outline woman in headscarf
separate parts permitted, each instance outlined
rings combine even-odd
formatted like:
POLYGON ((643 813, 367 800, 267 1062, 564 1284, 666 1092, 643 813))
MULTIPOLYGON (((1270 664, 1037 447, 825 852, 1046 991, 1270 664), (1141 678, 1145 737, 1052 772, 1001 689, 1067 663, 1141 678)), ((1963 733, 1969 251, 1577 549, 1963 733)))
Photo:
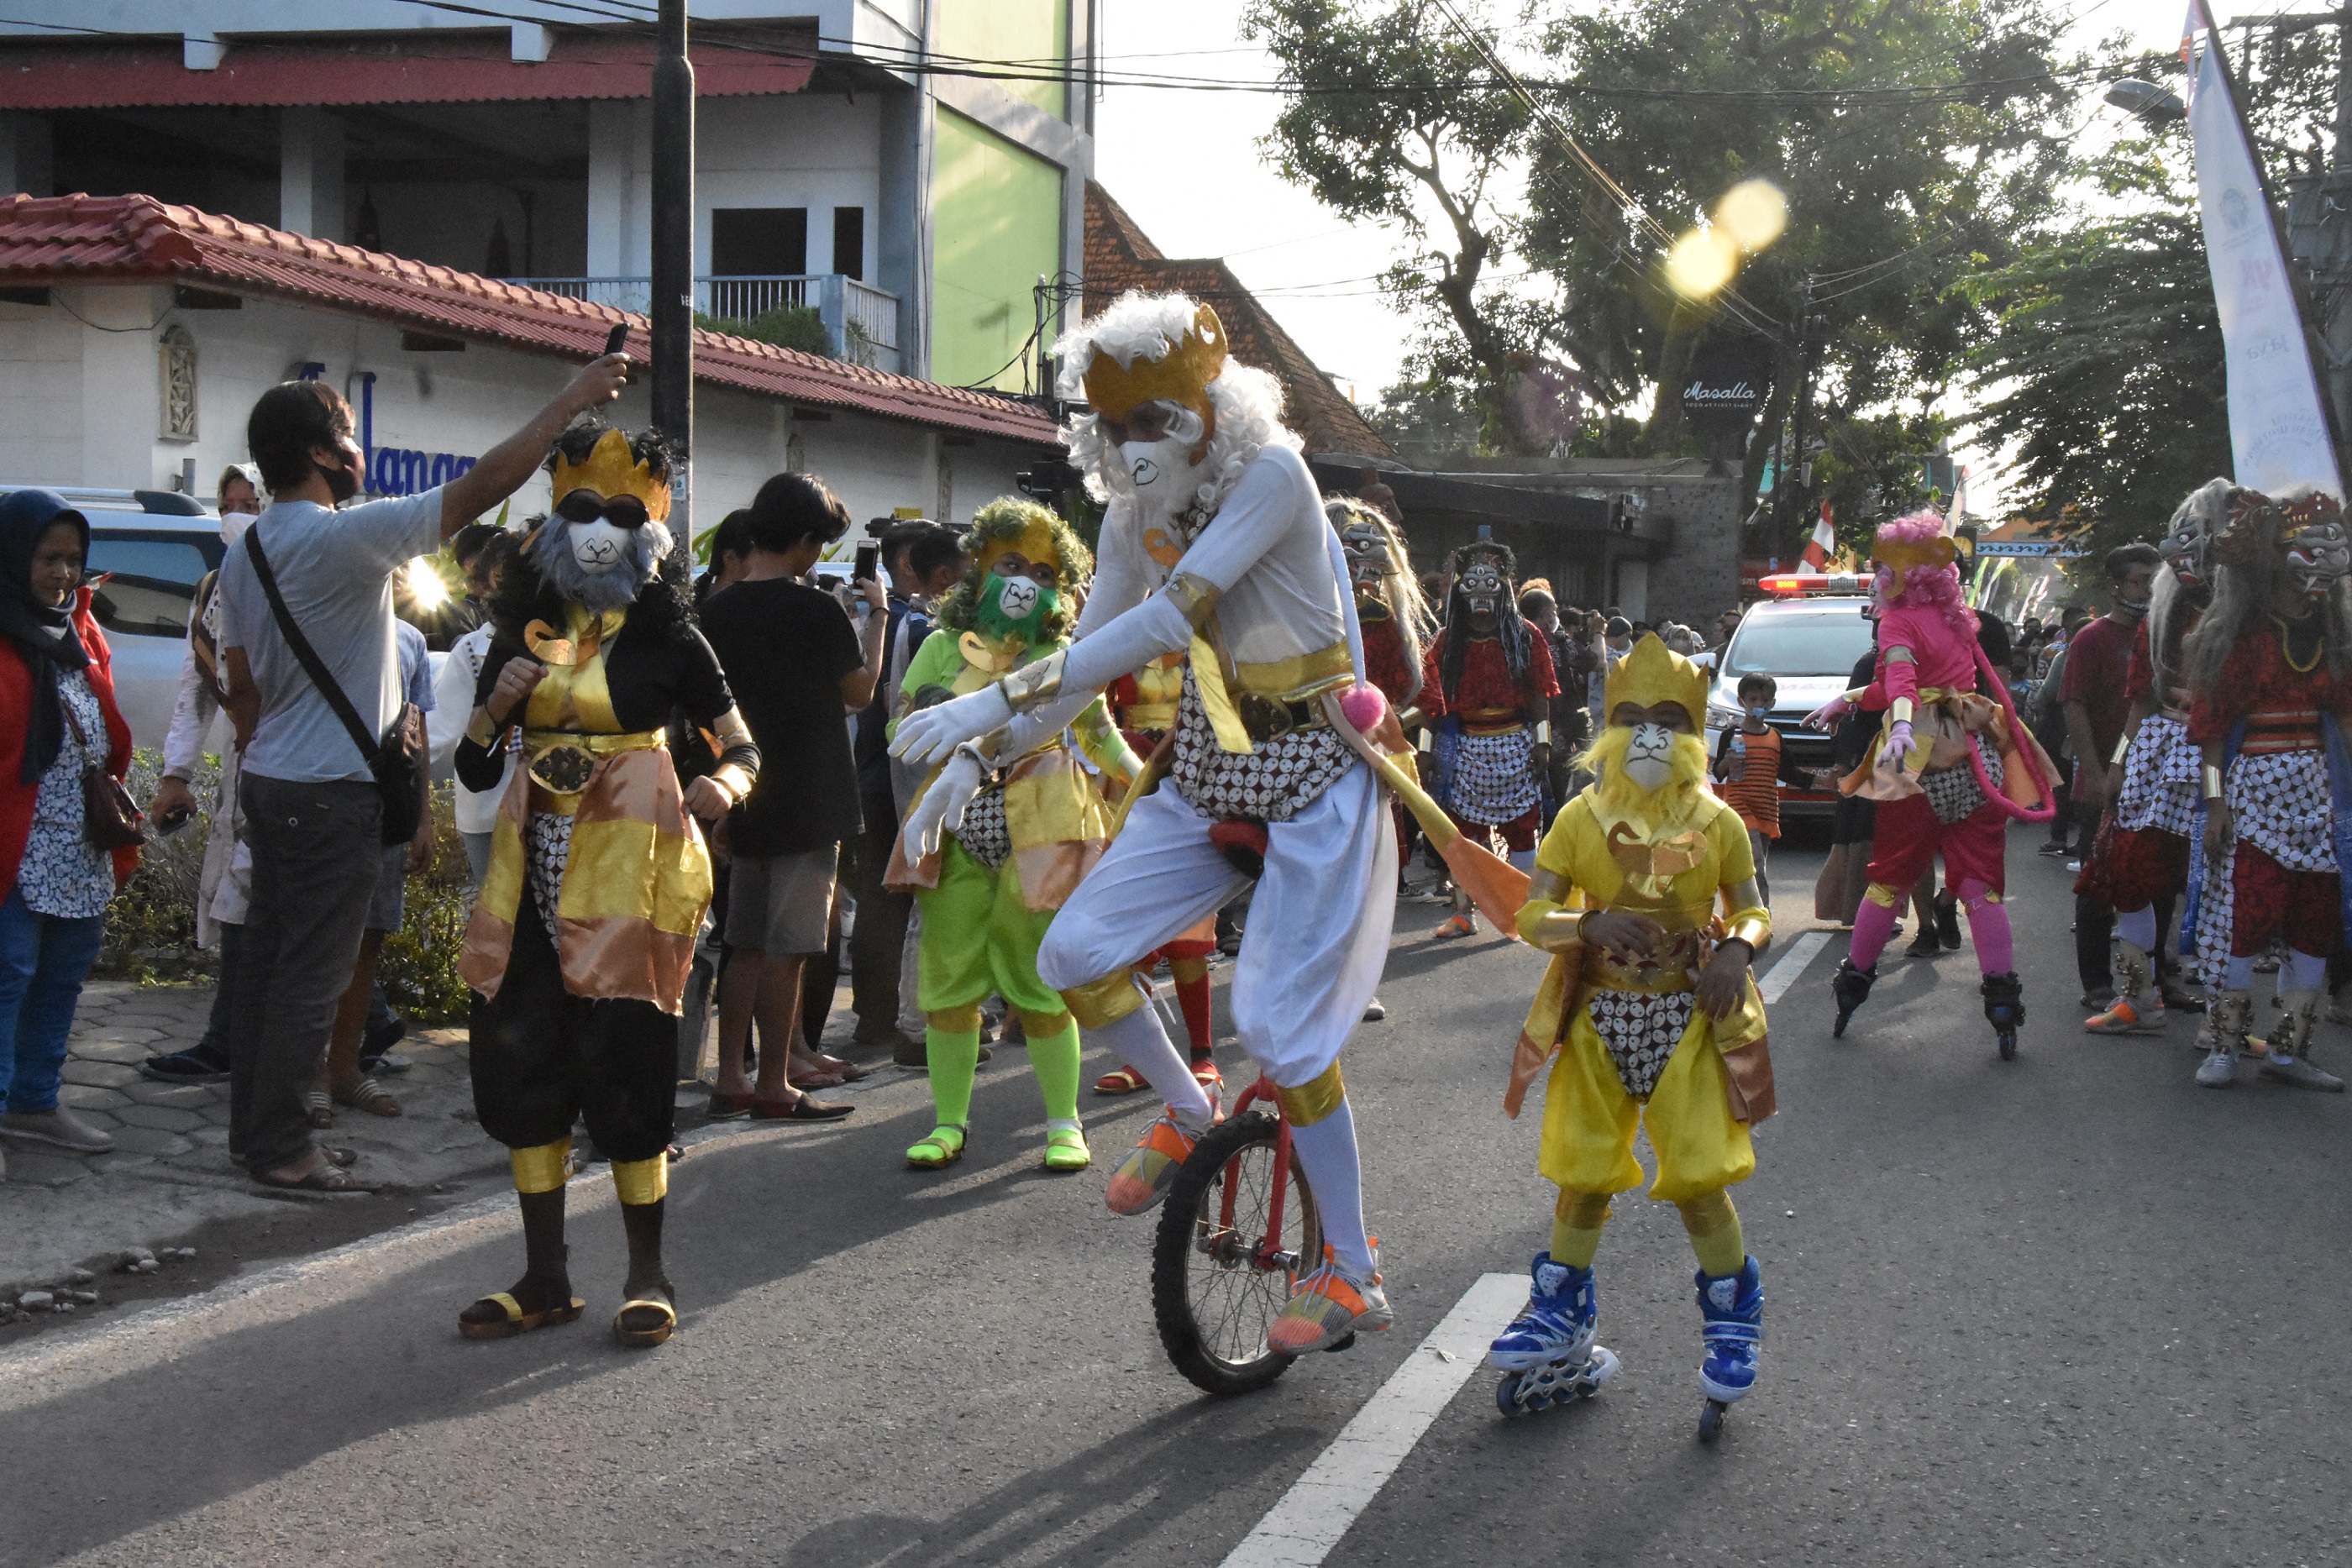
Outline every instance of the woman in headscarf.
POLYGON ((118 780, 129 768, 131 737, 115 702, 109 646, 90 612, 91 590, 79 586, 89 537, 86 520, 54 492, 23 488, 0 498, 0 863, 7 886, 0 918, 0 1134, 89 1154, 113 1147, 110 1134, 59 1103, 60 1071, 83 978, 100 946, 105 906, 138 864, 136 846, 107 850, 93 844, 85 821, 83 773, 94 761, 118 780))

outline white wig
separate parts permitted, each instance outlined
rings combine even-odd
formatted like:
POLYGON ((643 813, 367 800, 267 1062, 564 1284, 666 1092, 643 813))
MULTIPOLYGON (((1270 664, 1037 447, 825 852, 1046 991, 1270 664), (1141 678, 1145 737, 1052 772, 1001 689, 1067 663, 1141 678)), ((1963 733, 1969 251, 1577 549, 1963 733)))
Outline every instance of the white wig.
MULTIPOLYGON (((1216 419, 1194 502, 1202 511, 1213 513, 1257 453, 1271 444, 1300 449, 1302 441, 1280 423, 1284 394, 1274 376, 1230 359, 1206 389, 1216 419)), ((1200 306, 1184 294, 1150 295, 1129 291, 1100 313, 1066 332, 1054 347, 1061 366, 1057 381, 1057 395, 1072 402, 1085 400, 1084 375, 1097 353, 1108 353, 1123 366, 1165 355, 1193 326, 1200 306)), ((1073 414, 1064 429, 1063 439, 1084 475, 1087 495, 1119 513, 1130 507, 1135 496, 1131 477, 1100 432, 1095 414, 1073 414)), ((1196 439, 1202 427, 1197 413, 1181 409, 1171 434, 1196 439)))

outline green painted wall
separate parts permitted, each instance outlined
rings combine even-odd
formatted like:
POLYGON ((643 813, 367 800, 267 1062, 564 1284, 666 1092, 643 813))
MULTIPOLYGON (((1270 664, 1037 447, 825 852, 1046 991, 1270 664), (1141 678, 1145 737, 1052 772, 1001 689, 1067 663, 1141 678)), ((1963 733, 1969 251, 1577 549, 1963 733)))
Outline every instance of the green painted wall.
POLYGON ((1051 277, 1060 269, 1063 171, 942 105, 938 110, 935 149, 931 381, 950 385, 989 384, 1017 391, 1024 382, 1023 358, 1034 363, 1035 347, 1022 350, 1034 329, 1034 286, 1040 275, 1051 277))
MULTIPOLYGON (((1067 63, 1070 0, 939 0, 932 14, 936 49, 942 54, 967 58, 1019 64, 1020 68, 1045 68, 1067 63)), ((1004 80, 996 84, 1058 118, 1067 119, 1068 88, 1061 81, 1004 80)))

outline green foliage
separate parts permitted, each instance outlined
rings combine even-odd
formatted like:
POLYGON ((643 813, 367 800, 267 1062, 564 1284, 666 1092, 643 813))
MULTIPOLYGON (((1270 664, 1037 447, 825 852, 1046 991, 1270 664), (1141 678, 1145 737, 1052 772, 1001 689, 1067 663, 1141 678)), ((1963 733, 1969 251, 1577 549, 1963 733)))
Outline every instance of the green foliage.
MULTIPOLYGON (((189 785, 201 808, 178 833, 149 838, 137 873, 106 910, 103 945, 93 973, 147 983, 203 979, 215 973, 215 954, 199 946, 194 912, 210 828, 209 810, 218 785, 218 759, 206 757, 189 785)), ((457 958, 470 910, 468 867, 454 821, 454 789, 444 783, 434 793, 435 849, 430 865, 405 883, 403 925, 386 938, 377 973, 394 1007, 417 1023, 432 1026, 461 1023, 467 1018, 469 993, 457 972, 457 958)), ((152 750, 135 751, 127 786, 140 802, 151 799, 161 774, 161 758, 152 750)))
MULTIPOLYGON (((195 910, 209 827, 201 810, 177 833, 163 837, 151 832, 137 872, 107 908, 100 951, 92 972, 145 983, 201 978, 212 972, 212 955, 197 946, 195 910)), ((135 751, 125 784, 142 806, 152 798, 163 770, 160 754, 144 748, 135 751)), ((190 787, 200 802, 209 802, 218 785, 217 759, 205 758, 190 787)))
POLYGON ((696 312, 693 323, 699 328, 830 358, 837 357, 831 337, 815 306, 779 306, 746 320, 722 319, 696 312))
POLYGON ((376 971, 391 1006, 415 1022, 434 1026, 465 1022, 469 1013, 469 993, 456 967, 471 909, 469 866, 454 820, 454 786, 445 783, 435 789, 432 803, 435 838, 432 857, 423 873, 412 873, 405 883, 402 926, 385 938, 376 971))

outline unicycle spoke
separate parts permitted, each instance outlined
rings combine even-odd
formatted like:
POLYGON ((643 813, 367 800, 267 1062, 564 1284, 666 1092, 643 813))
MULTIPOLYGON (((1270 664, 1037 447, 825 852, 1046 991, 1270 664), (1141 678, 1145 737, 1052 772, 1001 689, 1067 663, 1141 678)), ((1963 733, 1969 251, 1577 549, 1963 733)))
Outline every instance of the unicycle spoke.
POLYGON ((1321 1239, 1313 1197, 1300 1172, 1280 1149, 1276 1120, 1249 1113, 1227 1122, 1204 1135, 1171 1186, 1155 1247, 1153 1275, 1155 1317, 1171 1359, 1192 1382, 1212 1392, 1229 1395, 1265 1385, 1287 1367, 1290 1359, 1267 1346, 1266 1332, 1288 1301, 1301 1260, 1321 1257, 1321 1239))

